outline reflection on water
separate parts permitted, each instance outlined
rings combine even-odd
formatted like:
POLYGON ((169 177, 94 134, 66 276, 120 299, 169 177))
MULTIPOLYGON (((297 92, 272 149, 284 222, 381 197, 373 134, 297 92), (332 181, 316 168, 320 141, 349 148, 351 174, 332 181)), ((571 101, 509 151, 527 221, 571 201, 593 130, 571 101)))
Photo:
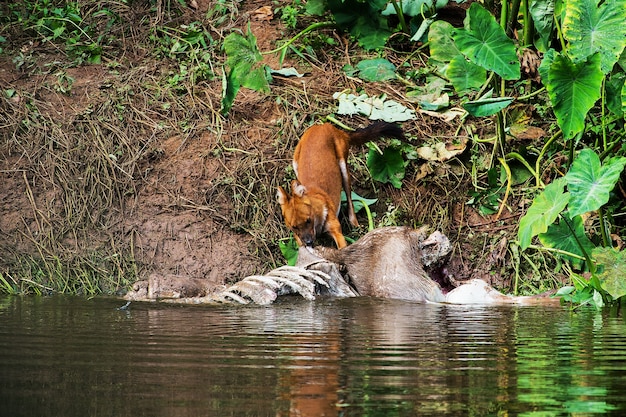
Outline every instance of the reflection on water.
POLYGON ((575 313, 555 307, 481 307, 441 306, 372 299, 287 300, 269 307, 214 307, 132 304, 127 312, 115 309, 124 302, 109 299, 47 298, 0 298, 0 415, 12 416, 279 416, 548 415, 626 414, 626 323, 591 310, 575 313))

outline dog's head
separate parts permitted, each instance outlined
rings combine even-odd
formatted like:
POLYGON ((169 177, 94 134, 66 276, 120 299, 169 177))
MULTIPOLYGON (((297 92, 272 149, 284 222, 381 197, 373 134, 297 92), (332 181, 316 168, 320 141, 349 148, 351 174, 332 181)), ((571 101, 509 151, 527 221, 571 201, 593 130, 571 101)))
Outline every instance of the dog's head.
POLYGON ((292 197, 283 188, 279 186, 277 190, 277 200, 281 207, 282 214, 286 225, 293 231, 297 242, 300 246, 312 246, 315 240, 317 234, 321 234, 321 226, 324 224, 317 217, 311 200, 307 195, 307 188, 294 179, 291 184, 292 197))

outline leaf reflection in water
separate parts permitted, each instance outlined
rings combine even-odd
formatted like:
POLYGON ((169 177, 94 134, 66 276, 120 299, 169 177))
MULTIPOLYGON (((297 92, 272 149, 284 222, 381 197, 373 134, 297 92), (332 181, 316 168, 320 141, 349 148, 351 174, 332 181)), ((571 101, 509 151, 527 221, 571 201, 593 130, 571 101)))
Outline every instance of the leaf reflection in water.
POLYGON ((504 306, 496 307, 433 305, 367 298, 305 300, 287 296, 270 306, 191 306, 132 303, 126 311, 118 311, 119 300, 66 298, 15 298, 2 299, 0 313, 0 405, 5 415, 117 415, 319 416, 360 415, 378 416, 423 415, 481 415, 538 413, 556 415, 567 413, 623 413, 626 409, 626 334, 623 320, 585 309, 574 315, 565 308, 504 306))

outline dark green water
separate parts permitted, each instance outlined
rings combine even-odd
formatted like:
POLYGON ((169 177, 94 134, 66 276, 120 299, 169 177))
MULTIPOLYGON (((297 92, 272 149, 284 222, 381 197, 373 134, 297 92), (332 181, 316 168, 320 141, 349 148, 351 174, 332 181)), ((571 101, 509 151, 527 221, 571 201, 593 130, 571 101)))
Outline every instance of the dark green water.
POLYGON ((291 299, 270 307, 211 307, 132 304, 128 312, 115 310, 125 302, 108 299, 0 297, 0 416, 409 416, 426 415, 481 416, 626 415, 626 325, 624 320, 587 310, 577 313, 554 307, 451 307, 368 299, 326 300, 311 302, 291 299))

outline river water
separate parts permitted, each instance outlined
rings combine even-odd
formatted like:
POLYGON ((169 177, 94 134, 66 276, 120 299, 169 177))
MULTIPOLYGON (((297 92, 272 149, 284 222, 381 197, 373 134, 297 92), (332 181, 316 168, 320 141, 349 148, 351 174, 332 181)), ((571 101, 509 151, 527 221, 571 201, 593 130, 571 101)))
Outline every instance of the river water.
POLYGON ((287 298, 270 307, 194 306, 134 303, 125 311, 116 309, 125 303, 117 299, 50 297, 0 297, 0 416, 415 416, 422 415, 481 416, 626 415, 626 324, 623 318, 588 309, 573 313, 563 307, 482 307, 430 305, 366 298, 307 301, 287 298))

